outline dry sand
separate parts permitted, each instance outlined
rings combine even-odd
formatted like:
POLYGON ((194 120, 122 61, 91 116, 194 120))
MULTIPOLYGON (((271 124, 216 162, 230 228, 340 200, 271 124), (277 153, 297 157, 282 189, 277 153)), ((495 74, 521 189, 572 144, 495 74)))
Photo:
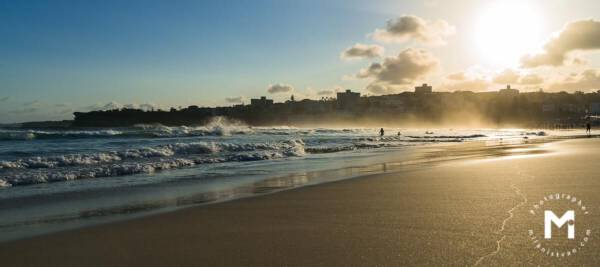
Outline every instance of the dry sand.
POLYGON ((600 240, 597 227, 600 221, 600 139, 581 139, 532 146, 518 154, 505 153, 498 157, 447 161, 431 166, 407 169, 396 172, 368 176, 218 204, 189 208, 175 212, 0 244, 0 266, 399 266, 404 265, 467 266, 582 265, 595 266, 600 260, 600 240), (592 211, 585 221, 576 220, 577 229, 592 228, 591 240, 576 255, 558 258, 544 255, 533 247, 526 231, 535 225, 528 211, 535 201, 556 192, 573 194, 584 200, 592 211))

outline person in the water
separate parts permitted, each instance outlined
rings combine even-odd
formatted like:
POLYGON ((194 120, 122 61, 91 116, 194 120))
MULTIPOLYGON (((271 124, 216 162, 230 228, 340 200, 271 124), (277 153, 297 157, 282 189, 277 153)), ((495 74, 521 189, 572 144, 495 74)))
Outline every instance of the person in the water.
POLYGON ((383 137, 384 135, 384 130, 382 127, 380 130, 380 136, 383 137))

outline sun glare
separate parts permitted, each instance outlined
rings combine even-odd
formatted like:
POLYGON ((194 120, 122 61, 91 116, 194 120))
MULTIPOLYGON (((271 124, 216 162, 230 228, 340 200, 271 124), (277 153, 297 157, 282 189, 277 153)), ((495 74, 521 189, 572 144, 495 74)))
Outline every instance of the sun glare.
POLYGON ((516 67, 521 56, 538 49, 542 40, 542 18, 539 12, 535 7, 523 1, 500 1, 485 7, 479 15, 476 26, 473 38, 480 57, 485 63, 497 67, 516 67))

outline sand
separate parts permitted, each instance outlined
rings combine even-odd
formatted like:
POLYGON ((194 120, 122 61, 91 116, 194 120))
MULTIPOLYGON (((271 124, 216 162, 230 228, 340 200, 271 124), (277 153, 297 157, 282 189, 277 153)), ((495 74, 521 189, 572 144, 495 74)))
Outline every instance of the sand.
POLYGON ((468 266, 584 265, 593 266, 600 262, 600 240, 597 227, 600 221, 600 157, 600 139, 580 139, 530 146, 492 157, 453 160, 381 174, 373 175, 206 206, 194 207, 164 214, 58 233, 0 244, 0 258, 3 266, 399 266, 403 265, 468 266), (538 224, 529 213, 532 205, 544 196, 556 192, 570 193, 584 200, 590 211, 585 220, 577 218, 576 229, 591 228, 592 232, 588 244, 575 255, 559 258, 547 256, 533 248, 527 230, 538 224))

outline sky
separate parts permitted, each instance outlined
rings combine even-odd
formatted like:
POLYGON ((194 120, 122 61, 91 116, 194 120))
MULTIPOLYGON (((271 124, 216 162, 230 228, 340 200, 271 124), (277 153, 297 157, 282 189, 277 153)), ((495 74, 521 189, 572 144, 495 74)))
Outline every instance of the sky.
POLYGON ((437 0, 415 1, 300 0, 138 1, 61 1, 12 1, 0 0, 0 123, 45 120, 72 119, 72 112, 124 107, 148 109, 195 105, 204 106, 223 106, 249 102, 250 98, 265 96, 282 102, 294 95, 294 99, 332 97, 336 91, 348 89, 367 95, 391 94, 411 90, 420 83, 431 83, 436 91, 494 91, 509 85, 524 91, 597 91, 600 85, 600 2, 577 0, 515 1, 437 0))

